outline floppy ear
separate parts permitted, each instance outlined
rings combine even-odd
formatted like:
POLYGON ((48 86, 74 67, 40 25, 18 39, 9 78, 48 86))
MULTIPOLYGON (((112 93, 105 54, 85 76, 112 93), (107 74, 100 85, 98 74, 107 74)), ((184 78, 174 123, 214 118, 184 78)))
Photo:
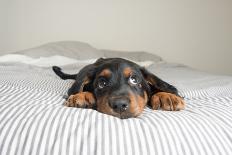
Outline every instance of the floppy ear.
POLYGON ((68 96, 75 94, 80 92, 87 91, 91 92, 93 89, 93 85, 92 85, 94 77, 95 77, 95 70, 96 66, 93 64, 89 64, 91 65, 88 65, 81 69, 77 75, 76 76, 75 82, 74 83, 70 89, 68 91, 68 96))
POLYGON ((173 86, 167 83, 156 76, 144 68, 140 68, 141 73, 142 71, 143 76, 145 79, 147 83, 150 87, 150 94, 149 94, 150 96, 158 92, 166 92, 174 94, 178 96, 179 96, 178 93, 177 89, 173 86))
POLYGON ((68 91, 68 96, 81 92, 85 91, 92 92, 93 92, 93 82, 95 78, 96 72, 96 70, 97 66, 104 62, 105 59, 103 58, 98 58, 95 63, 88 65, 81 69, 77 75, 74 83, 70 89, 68 91))

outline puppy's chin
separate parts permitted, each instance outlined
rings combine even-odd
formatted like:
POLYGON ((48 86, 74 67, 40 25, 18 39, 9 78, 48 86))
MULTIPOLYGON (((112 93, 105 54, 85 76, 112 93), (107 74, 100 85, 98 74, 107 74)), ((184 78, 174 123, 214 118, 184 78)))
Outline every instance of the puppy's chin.
POLYGON ((134 118, 138 116, 139 116, 139 114, 127 113, 129 112, 115 113, 115 112, 111 114, 108 114, 119 118, 122 119, 134 118))
POLYGON ((122 119, 134 118, 140 115, 141 113, 132 114, 134 113, 130 114, 132 113, 125 113, 127 112, 120 114, 117 116, 115 117, 118 117, 122 119))
POLYGON ((117 117, 121 119, 135 118, 135 117, 139 116, 142 112, 143 111, 139 111, 131 113, 129 110, 119 113, 115 112, 112 108, 108 107, 101 108, 101 106, 97 108, 97 112, 98 111, 105 114, 111 115, 115 117, 117 117))

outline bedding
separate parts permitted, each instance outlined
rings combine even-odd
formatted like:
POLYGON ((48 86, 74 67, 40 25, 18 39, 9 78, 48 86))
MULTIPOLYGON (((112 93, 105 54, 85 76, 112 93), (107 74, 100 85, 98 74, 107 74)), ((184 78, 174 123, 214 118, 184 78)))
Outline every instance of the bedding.
MULTIPOLYGON (((10 62, 22 63, 29 64, 42 67, 51 67, 55 65, 58 66, 62 66, 71 65, 75 63, 77 63, 79 66, 80 64, 83 66, 93 63, 98 59, 91 59, 81 60, 77 60, 72 58, 59 55, 50 56, 48 57, 44 57, 34 58, 20 54, 6 54, 8 55, 0 56, 0 63, 3 62, 7 63, 10 62)), ((140 65, 140 66, 147 67, 153 64, 155 62, 151 61, 147 60, 148 61, 136 61, 130 60, 132 61, 140 65)))
POLYGON ((36 47, 29 49, 24 50, 15 52, 12 54, 21 54, 35 58, 44 57, 48 57, 56 55, 63 56, 80 60, 92 59, 96 59, 100 57, 107 57, 105 58, 112 57, 121 57, 129 59, 133 61, 137 61, 139 62, 143 61, 147 61, 149 60, 154 62, 158 62, 162 61, 162 58, 158 56, 157 55, 142 51, 119 51, 111 50, 103 49, 105 50, 97 49, 86 43, 75 41, 59 41, 61 42, 56 42, 50 43, 36 47))
MULTIPOLYGON (((0 155, 17 154, 21 155, 38 154, 58 155, 91 154, 110 154, 115 155, 124 154, 143 155, 147 154, 154 155, 174 154, 179 155, 194 154, 199 155, 212 154, 229 155, 232 151, 232 76, 214 75, 198 71, 180 64, 173 64, 162 61, 154 62, 146 68, 169 83, 174 85, 180 90, 180 94, 185 97, 186 105, 186 109, 178 112, 169 111, 153 110, 146 108, 142 114, 138 118, 121 119, 89 109, 72 108, 63 106, 64 100, 63 96, 74 81, 70 80, 62 80, 53 73, 50 65, 38 66, 39 65, 25 63, 21 61, 0 62, 0 155)), ((64 71, 70 73, 75 73, 87 63, 79 60, 69 64, 63 64, 64 71)))

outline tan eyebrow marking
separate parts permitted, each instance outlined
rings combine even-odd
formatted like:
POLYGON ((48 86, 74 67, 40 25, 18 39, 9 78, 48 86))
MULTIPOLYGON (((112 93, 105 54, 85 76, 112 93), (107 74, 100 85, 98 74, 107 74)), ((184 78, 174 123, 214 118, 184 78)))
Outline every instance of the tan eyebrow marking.
POLYGON ((125 77, 129 77, 131 75, 132 71, 133 70, 129 67, 125 67, 127 68, 124 68, 123 73, 125 77))
POLYGON ((99 75, 100 76, 106 77, 110 77, 111 75, 111 71, 108 69, 104 69, 104 71, 103 69, 99 75))

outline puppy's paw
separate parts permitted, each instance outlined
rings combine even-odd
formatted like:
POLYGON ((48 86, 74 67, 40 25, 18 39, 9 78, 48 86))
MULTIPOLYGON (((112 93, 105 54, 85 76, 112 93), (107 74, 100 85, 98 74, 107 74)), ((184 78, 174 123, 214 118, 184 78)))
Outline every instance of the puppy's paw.
POLYGON ((185 108, 185 103, 183 99, 181 97, 177 96, 174 94, 164 92, 160 92, 155 94, 151 97, 150 103, 151 102, 152 109, 155 110, 159 109, 160 108, 164 110, 172 111, 176 111, 181 110, 185 108))
POLYGON ((69 96, 69 97, 65 103, 64 105, 70 107, 85 108, 93 108, 93 107, 95 103, 95 99, 92 93, 88 92, 81 92, 79 93, 78 93, 74 95, 69 96))

